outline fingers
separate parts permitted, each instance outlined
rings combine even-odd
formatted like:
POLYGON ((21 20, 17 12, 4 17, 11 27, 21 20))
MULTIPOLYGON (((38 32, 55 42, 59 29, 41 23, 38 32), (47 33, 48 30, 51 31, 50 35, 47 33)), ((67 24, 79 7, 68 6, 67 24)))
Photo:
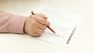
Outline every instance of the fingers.
POLYGON ((31 26, 31 30, 29 27, 30 33, 28 33, 35 37, 37 37, 41 35, 43 33, 47 26, 39 23, 34 20, 32 20, 31 26))
POLYGON ((37 30, 34 32, 38 34, 36 35, 40 35, 45 31, 38 28, 34 29, 37 30))
POLYGON ((40 36, 44 31, 47 27, 48 25, 49 27, 49 22, 47 21, 47 17, 44 15, 39 13, 39 14, 32 15, 27 18, 25 24, 25 31, 26 33, 36 37, 40 36))
POLYGON ((42 31, 44 31, 45 30, 47 26, 41 24, 36 22, 35 22, 31 25, 34 25, 32 27, 34 31, 38 32, 40 33, 42 31), (39 29, 41 31, 39 32, 39 29), (37 31, 37 29, 38 29, 38 30, 37 31))
POLYGON ((39 24, 41 23, 37 23, 36 22, 35 27, 38 28, 42 30, 45 30, 47 26, 45 25, 39 24))
POLYGON ((40 34, 36 32, 33 32, 29 34, 32 35, 34 37, 38 37, 42 34, 40 34))
POLYGON ((37 22, 43 25, 44 25, 48 26, 49 24, 49 22, 43 18, 39 16, 33 15, 32 16, 33 18, 31 19, 33 19, 37 22))
POLYGON ((38 13, 35 15, 41 16, 39 17, 43 17, 42 18, 47 20, 47 18, 44 14, 38 13))
POLYGON ((36 37, 41 35, 44 31, 45 30, 35 27, 34 26, 32 33, 31 34, 36 37))

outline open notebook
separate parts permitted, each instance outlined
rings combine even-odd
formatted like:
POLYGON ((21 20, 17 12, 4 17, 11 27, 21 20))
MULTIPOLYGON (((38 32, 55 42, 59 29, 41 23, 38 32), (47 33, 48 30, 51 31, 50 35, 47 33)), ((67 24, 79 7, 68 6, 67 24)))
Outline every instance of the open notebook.
POLYGON ((50 23, 50 27, 54 29, 56 33, 55 34, 53 33, 48 29, 46 29, 44 33, 43 33, 41 37, 36 38, 36 39, 47 42, 55 44, 66 45, 64 44, 69 44, 70 41, 72 37, 74 32, 75 32, 77 25, 81 17, 79 16, 68 13, 62 10, 60 10, 49 8, 37 8, 33 10, 35 11, 33 12, 38 13, 43 13, 47 16, 50 23))

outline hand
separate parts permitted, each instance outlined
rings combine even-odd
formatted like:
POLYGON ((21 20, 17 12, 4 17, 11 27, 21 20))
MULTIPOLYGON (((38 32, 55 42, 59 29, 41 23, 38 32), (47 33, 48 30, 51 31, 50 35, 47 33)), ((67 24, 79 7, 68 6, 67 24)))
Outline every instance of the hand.
POLYGON ((31 16, 27 17, 25 24, 25 31, 26 33, 31 35, 34 36, 39 36, 43 33, 47 26, 49 26, 49 22, 47 21, 47 17, 43 14, 39 14, 41 13, 34 15, 29 15, 31 16))

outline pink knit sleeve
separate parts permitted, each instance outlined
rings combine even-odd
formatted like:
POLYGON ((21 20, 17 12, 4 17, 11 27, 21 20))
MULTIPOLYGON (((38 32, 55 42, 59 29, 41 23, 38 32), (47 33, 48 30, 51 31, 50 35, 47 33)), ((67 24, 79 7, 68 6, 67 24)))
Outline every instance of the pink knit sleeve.
POLYGON ((26 18, 27 17, 17 15, 13 15, 8 13, 0 12, 0 32, 5 32, 18 33, 23 33, 24 28, 23 30, 24 27, 24 25, 26 18))

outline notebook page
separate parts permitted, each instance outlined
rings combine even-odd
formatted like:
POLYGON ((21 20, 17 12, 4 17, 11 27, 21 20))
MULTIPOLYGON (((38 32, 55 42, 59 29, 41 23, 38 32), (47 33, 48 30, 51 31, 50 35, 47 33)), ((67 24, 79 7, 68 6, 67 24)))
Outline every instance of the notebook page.
POLYGON ((80 16, 72 15, 62 11, 63 10, 59 11, 51 9, 43 8, 38 8, 35 10, 34 8, 34 12, 43 13, 47 16, 49 21, 50 21, 51 24, 50 25, 51 29, 52 27, 56 33, 55 34, 53 33, 48 29, 46 29, 44 33, 43 32, 42 36, 37 38, 37 39, 47 42, 56 44, 65 45, 69 39, 71 35, 71 34, 75 28, 76 28, 80 18, 80 16))

